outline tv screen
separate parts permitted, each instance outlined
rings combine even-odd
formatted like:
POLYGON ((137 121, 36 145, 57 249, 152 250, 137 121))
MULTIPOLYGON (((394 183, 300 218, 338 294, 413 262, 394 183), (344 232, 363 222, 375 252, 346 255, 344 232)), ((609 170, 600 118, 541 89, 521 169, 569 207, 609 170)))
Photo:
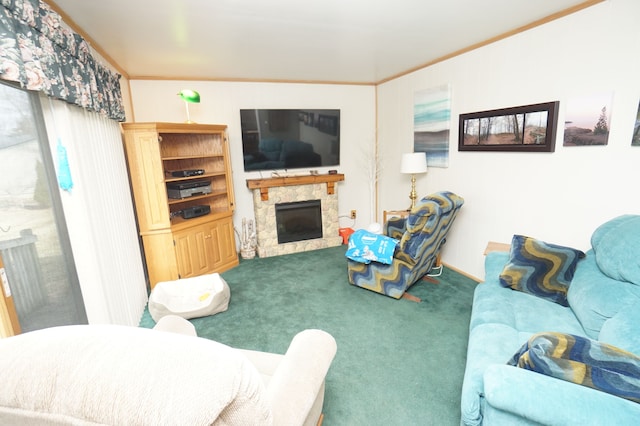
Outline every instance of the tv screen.
POLYGON ((303 168, 314 168, 328 166, 338 166, 340 162, 340 109, 335 109, 240 109, 241 121, 242 141, 245 171, 280 170, 303 168))

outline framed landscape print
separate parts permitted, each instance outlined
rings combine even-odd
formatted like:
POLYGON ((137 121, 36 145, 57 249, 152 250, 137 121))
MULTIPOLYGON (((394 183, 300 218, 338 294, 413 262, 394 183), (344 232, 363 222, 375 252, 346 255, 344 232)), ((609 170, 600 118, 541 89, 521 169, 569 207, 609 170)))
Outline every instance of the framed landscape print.
POLYGON ((613 91, 609 92, 597 93, 588 95, 575 97, 568 99, 564 106, 565 110, 563 145, 567 147, 582 146, 607 145, 609 134, 609 124, 611 120, 611 115, 613 96, 613 91))
POLYGON ((426 152, 428 167, 448 167, 449 159, 449 143, 451 108, 451 86, 448 84, 414 93, 414 152, 426 152))
POLYGON ((459 114, 459 151, 512 151, 535 152, 554 152, 556 135, 559 101, 551 102, 471 113, 459 114))

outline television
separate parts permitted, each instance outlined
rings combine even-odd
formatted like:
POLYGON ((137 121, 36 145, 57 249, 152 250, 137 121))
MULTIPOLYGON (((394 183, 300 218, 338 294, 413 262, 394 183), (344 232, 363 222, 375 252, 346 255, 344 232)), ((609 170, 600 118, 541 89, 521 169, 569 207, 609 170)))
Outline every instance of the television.
POLYGON ((241 109, 240 111, 244 165, 245 172, 254 171, 299 169, 338 166, 340 162, 340 109, 241 109))

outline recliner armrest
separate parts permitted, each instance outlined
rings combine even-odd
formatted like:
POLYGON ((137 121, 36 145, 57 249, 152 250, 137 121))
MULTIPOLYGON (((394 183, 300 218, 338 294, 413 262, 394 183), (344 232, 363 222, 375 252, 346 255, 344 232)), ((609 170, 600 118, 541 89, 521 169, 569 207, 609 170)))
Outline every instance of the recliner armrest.
POLYGON ((318 393, 322 387, 327 373, 336 353, 337 345, 334 338, 328 333, 321 330, 309 329, 298 333, 293 339, 287 351, 270 381, 267 388, 267 397, 270 402, 275 425, 301 424, 305 423, 305 417, 312 407, 318 393))

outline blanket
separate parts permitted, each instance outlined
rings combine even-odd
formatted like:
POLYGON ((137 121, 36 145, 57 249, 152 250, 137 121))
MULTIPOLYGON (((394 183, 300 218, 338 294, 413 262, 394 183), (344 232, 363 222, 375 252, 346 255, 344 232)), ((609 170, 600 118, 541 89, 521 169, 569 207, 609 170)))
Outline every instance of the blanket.
POLYGON ((362 229, 356 231, 350 236, 347 250, 346 257, 357 262, 368 264, 374 261, 385 264, 391 264, 393 260, 393 256, 399 240, 383 235, 376 234, 362 229))

